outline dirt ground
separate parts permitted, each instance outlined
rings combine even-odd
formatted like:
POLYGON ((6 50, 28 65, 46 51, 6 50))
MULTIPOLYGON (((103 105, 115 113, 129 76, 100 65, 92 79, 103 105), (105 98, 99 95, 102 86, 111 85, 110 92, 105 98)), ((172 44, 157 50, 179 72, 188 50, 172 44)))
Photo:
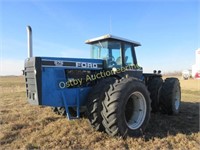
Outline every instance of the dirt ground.
POLYGON ((0 77, 0 139, 1 149, 76 149, 150 149, 186 149, 184 150, 193 149, 200 149, 199 113, 200 95, 200 80, 184 80, 180 79, 182 90, 182 102, 179 115, 175 116, 171 116, 160 114, 151 114, 151 120, 143 136, 138 138, 131 138, 123 139, 119 137, 111 137, 104 133, 94 131, 87 119, 82 119, 69 121, 64 117, 54 114, 49 107, 33 106, 26 101, 25 86, 23 77, 0 77))

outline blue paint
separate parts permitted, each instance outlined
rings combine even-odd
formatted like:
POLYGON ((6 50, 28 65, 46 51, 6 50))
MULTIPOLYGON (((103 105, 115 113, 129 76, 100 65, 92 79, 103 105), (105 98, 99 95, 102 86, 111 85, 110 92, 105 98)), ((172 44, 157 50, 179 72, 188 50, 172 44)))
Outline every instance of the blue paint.
MULTIPOLYGON (((40 98, 41 105, 56 107, 65 107, 66 109, 68 118, 71 119, 68 109, 68 107, 76 107, 77 109, 77 116, 75 117, 79 118, 80 116, 79 108, 86 105, 87 100, 87 96, 89 92, 91 89, 91 87, 63 88, 59 88, 59 83, 62 82, 66 83, 68 79, 67 79, 66 75, 65 70, 74 70, 72 69, 81 70, 103 70, 99 67, 100 68, 79 68, 75 66, 74 67, 64 66, 57 66, 53 65, 41 65, 41 92, 41 100, 40 98)), ((87 59, 67 58, 63 58, 45 57, 41 57, 42 63, 45 61, 51 61, 51 63, 55 61, 68 62, 76 63, 77 62, 96 63, 101 65, 102 67, 103 62, 102 60, 94 59, 87 59)))

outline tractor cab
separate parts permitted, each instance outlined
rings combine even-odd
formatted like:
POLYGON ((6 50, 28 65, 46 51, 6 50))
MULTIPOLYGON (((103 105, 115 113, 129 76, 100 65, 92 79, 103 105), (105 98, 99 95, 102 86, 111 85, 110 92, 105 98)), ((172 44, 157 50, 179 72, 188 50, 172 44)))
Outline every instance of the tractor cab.
POLYGON ((117 68, 121 68, 126 66, 137 65, 137 61, 134 48, 141 45, 139 42, 137 42, 133 41, 118 37, 109 34, 100 37, 91 39, 86 41, 85 43, 91 45, 91 58, 96 59, 103 59, 105 63, 104 68, 105 66, 105 69, 117 68))

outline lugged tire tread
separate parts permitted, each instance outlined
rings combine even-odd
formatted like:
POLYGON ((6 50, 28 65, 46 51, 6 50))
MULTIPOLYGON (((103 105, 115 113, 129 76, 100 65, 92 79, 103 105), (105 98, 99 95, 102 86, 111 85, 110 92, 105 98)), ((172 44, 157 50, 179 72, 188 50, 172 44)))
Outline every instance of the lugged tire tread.
MULTIPOLYGON (((120 118, 116 118, 116 113, 120 107, 118 104, 120 100, 119 101, 119 96, 118 96, 117 100, 115 97, 113 100, 113 94, 116 97, 117 94, 121 94, 121 92, 127 88, 125 87, 131 86, 132 82, 130 81, 138 82, 142 83, 141 82, 140 80, 133 78, 129 78, 127 79, 123 79, 119 80, 112 85, 108 91, 106 91, 106 96, 104 100, 105 101, 102 101, 103 110, 102 110, 101 114, 103 118, 103 119, 102 123, 105 128, 106 131, 109 135, 114 136, 121 135, 123 136, 120 132, 118 128, 117 122, 118 123, 117 119, 121 119, 120 118)), ((146 89, 147 93, 149 92, 146 89)), ((145 85, 144 87, 146 88, 145 85)))
POLYGON ((115 80, 115 78, 105 78, 107 79, 103 79, 93 87, 91 91, 88 96, 88 100, 87 109, 88 119, 89 119, 91 124, 94 128, 95 130, 100 131, 105 131, 105 129, 103 125, 102 126, 102 121, 103 119, 101 115, 101 111, 103 106, 102 105, 102 101, 106 95, 104 95, 105 93, 104 91, 109 88, 110 84, 108 83, 113 83, 115 80))
POLYGON ((154 78, 150 81, 149 81, 148 85, 148 89, 150 93, 151 103, 152 112, 158 112, 159 110, 159 90, 161 89, 163 82, 162 78, 158 77, 155 78, 154 78))

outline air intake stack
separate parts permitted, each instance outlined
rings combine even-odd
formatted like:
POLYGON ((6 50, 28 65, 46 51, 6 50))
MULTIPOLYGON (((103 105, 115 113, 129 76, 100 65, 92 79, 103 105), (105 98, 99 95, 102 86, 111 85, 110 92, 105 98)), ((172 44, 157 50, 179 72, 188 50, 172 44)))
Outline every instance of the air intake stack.
POLYGON ((27 38, 28 52, 28 58, 32 57, 33 56, 32 45, 32 30, 30 26, 27 26, 27 34, 28 40, 27 38))

